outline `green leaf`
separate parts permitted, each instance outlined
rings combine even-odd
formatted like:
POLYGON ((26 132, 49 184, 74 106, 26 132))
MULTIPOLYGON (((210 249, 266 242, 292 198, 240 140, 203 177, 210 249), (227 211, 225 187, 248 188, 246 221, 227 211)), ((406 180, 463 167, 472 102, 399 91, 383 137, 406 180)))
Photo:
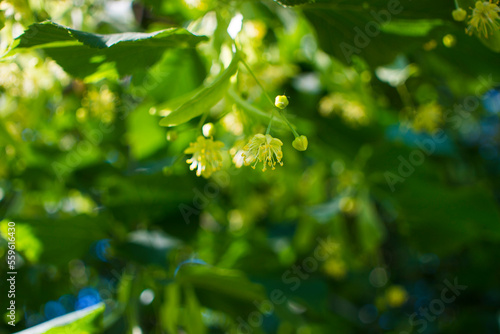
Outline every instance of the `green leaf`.
POLYGON ((184 286, 184 292, 186 300, 186 311, 184 314, 187 332, 190 333, 197 333, 202 334, 206 333, 206 328, 203 322, 202 315, 202 311, 200 305, 193 288, 190 286, 184 286))
POLYGON ((368 2, 361 0, 317 0, 315 3, 304 5, 304 14, 316 31, 320 47, 326 52, 347 64, 351 63, 353 57, 358 56, 364 58, 370 65, 379 66, 391 62, 400 53, 418 48, 427 41, 428 34, 433 30, 429 22, 451 21, 452 4, 427 0, 417 2, 409 0, 375 0, 368 2), (395 21, 406 21, 406 29, 395 35, 395 26, 391 26, 390 22, 395 21), (384 31, 383 25, 388 25, 389 31, 384 31), (427 21, 426 26, 416 27, 427 21), (433 8, 430 11, 424 8, 433 8), (415 20, 416 23, 408 23, 415 20))
POLYGON ((445 256, 464 248, 471 247, 475 244, 489 240, 497 243, 500 239, 500 214, 492 194, 483 186, 474 186, 455 188, 446 188, 441 185, 415 179, 407 182, 397 193, 397 201, 400 206, 401 218, 406 223, 400 227, 411 237, 407 240, 422 252, 434 253, 440 256, 445 256))
POLYGON ((173 283, 168 285, 165 289, 165 295, 164 299, 165 301, 162 306, 161 311, 162 316, 161 318, 164 329, 169 333, 173 333, 177 332, 178 321, 180 306, 180 289, 178 284, 173 283))
POLYGON ((18 334, 64 334, 68 333, 77 334, 85 334, 102 332, 102 316, 105 309, 104 303, 100 303, 81 310, 76 311, 53 319, 17 333, 18 334))
POLYGON ((38 219, 28 220, 20 219, 16 220, 31 231, 32 237, 38 239, 42 244, 42 250, 39 259, 41 263, 49 263, 59 265, 65 265, 70 260, 83 257, 88 251, 93 242, 107 237, 105 230, 107 225, 102 218, 97 218, 83 215, 73 217, 64 219, 38 219))
POLYGON ((481 42, 487 47, 493 51, 496 52, 500 52, 500 31, 498 30, 494 30, 496 31, 491 31, 489 36, 487 37, 486 37, 481 34, 476 33, 476 35, 481 42))
POLYGON ((295 6, 297 5, 301 5, 309 3, 312 3, 316 0, 273 0, 276 2, 280 4, 285 7, 295 6))
MULTIPOLYGON (((173 49, 166 52, 161 60, 159 61, 147 71, 139 72, 133 76, 131 81, 130 92, 135 95, 147 98, 146 102, 150 108, 152 100, 155 104, 162 103, 189 93, 201 85, 206 77, 206 70, 202 59, 194 47, 189 49, 173 49), (175 85, 171 84, 175 81, 175 85)), ((157 120, 154 125, 157 126, 157 120)))
POLYGON ((381 25, 381 31, 390 34, 406 36, 413 37, 426 36, 430 31, 436 27, 443 25, 443 20, 392 20, 386 24, 381 25))
MULTIPOLYGON (((236 53, 227 68, 210 84, 206 84, 184 97, 169 102, 169 105, 178 106, 170 112, 167 116, 162 119, 159 124, 166 127, 178 125, 186 122, 208 110, 221 100, 229 87, 230 79, 237 71, 239 60, 239 55, 236 53)), ((164 110, 169 110, 170 108, 164 106, 163 107, 164 110)))
POLYGON ((180 245, 180 241, 165 234, 159 231, 150 231, 139 230, 129 233, 127 242, 118 243, 115 248, 118 253, 127 258, 143 264, 156 264, 162 266, 167 265, 167 254, 180 245))
MULTIPOLYGON (((43 249, 43 245, 41 241, 35 236, 30 225, 21 223, 16 223, 16 232, 17 236, 16 241, 16 251, 26 257, 29 261, 33 262, 37 262, 43 249)), ((10 239, 9 238, 8 230, 9 226, 9 220, 4 220, 0 222, 0 235, 6 240, 10 239)))
POLYGON ((1 12, 0 13, 0 29, 2 29, 5 25, 5 15, 3 11, 1 12))
POLYGON ((368 193, 364 192, 359 198, 359 215, 357 223, 358 227, 358 236, 363 253, 368 255, 377 253, 376 251, 384 239, 385 233, 384 227, 373 205, 370 200, 368 193))
POLYGON ((127 139, 131 149, 131 154, 138 160, 144 159, 166 145, 164 130, 157 125, 157 117, 152 117, 149 113, 149 108, 146 106, 140 106, 129 114, 126 121, 128 131, 127 134, 127 139))
POLYGON ((171 28, 151 33, 143 33, 133 32, 103 35, 89 33, 65 27, 52 22, 48 21, 31 25, 21 36, 16 39, 13 46, 6 56, 14 54, 22 49, 31 48, 41 48, 67 72, 72 76, 84 78, 97 72, 106 76, 121 76, 131 74, 138 70, 142 71, 160 59, 164 51, 171 48, 180 48, 193 47, 198 43, 208 39, 204 36, 197 36, 181 28, 171 28))
POLYGON ((253 283, 241 272, 233 270, 222 269, 214 267, 200 266, 190 266, 184 265, 179 271, 176 280, 180 283, 193 285, 193 287, 211 291, 221 295, 230 296, 237 299, 252 302, 255 300, 261 300, 265 297, 264 290, 260 285, 253 283))

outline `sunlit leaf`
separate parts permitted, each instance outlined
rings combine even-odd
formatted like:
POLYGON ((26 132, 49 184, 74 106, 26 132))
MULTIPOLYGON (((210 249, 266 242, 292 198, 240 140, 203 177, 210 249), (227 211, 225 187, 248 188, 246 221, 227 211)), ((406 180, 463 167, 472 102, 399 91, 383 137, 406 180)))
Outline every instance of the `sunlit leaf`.
POLYGON ((160 121, 160 125, 168 127, 184 123, 201 114, 209 111, 211 107, 212 107, 223 98, 229 86, 231 76, 235 74, 238 68, 239 60, 239 55, 236 53, 228 66, 214 81, 201 87, 185 97, 181 98, 184 102, 160 121))
POLYGON ((351 64, 354 57, 358 56, 366 60, 369 64, 382 65, 391 62, 400 53, 414 48, 426 42, 424 38, 440 20, 451 20, 451 12, 454 8, 445 2, 437 2, 428 0, 423 3, 409 0, 395 1, 376 0, 368 2, 360 0, 349 1, 341 0, 318 0, 313 3, 304 5, 304 13, 316 31, 320 47, 326 52, 334 56, 344 63, 351 64), (405 22, 404 27, 399 30, 395 27, 400 26, 405 22), (427 7, 432 8, 429 12, 422 9, 427 7))
POLYGON ((70 333, 79 334, 98 333, 102 331, 102 315, 105 309, 104 303, 100 303, 56 318, 25 330, 18 332, 18 334, 63 334, 70 333))
MULTIPOLYGON (((72 218, 55 220, 54 219, 20 220, 16 220, 25 228, 31 230, 31 236, 42 242, 41 253, 39 256, 39 261, 45 263, 49 262, 55 264, 64 264, 73 259, 82 257, 89 250, 92 243, 106 237, 105 229, 106 225, 101 219, 97 219, 86 215, 79 215, 72 218)), ((18 236, 22 241, 22 235, 18 236)))
POLYGON ((165 301, 161 308, 162 318, 162 324, 165 329, 169 332, 174 333, 177 331, 178 319, 180 312, 181 305, 180 304, 180 289, 178 285, 173 283, 166 286, 165 291, 165 301))
POLYGON ((311 3, 315 1, 316 0, 273 0, 280 4, 286 7, 292 6, 303 5, 301 4, 311 3))
POLYGON ((103 72, 116 73, 120 76, 133 73, 138 70, 143 70, 160 59, 164 51, 171 48, 181 48, 192 47, 206 39, 206 37, 194 35, 182 28, 171 28, 151 33, 135 33, 137 32, 104 35, 85 32, 62 26, 47 20, 46 22, 33 24, 22 35, 17 38, 15 44, 7 56, 26 48, 40 48, 45 50, 46 54, 56 61, 65 71, 74 76, 84 78, 97 72, 103 72))
POLYGON ((434 28, 439 26, 443 24, 443 20, 392 20, 386 24, 381 25, 381 31, 391 34, 409 36, 417 37, 418 36, 425 36, 434 28))
POLYGON ((262 299, 264 296, 264 292, 261 286, 250 281, 248 279, 244 274, 238 271, 217 268, 205 266, 189 266, 185 265, 180 269, 176 279, 179 283, 183 283, 190 284, 194 287, 212 291, 224 295, 230 296, 237 299, 249 301, 258 300, 262 299))
POLYGON ((185 319, 186 323, 186 327, 189 333, 199 333, 201 334, 206 333, 206 328, 203 322, 202 315, 202 310, 194 291, 194 289, 190 286, 184 287, 184 291, 186 302, 186 311, 183 315, 185 319))

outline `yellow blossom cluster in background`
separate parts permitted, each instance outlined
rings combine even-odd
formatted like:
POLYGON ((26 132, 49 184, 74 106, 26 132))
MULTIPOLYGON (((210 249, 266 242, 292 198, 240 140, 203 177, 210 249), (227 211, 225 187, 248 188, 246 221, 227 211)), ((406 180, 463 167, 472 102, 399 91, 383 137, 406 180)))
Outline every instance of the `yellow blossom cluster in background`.
POLYGON ((368 124, 368 119, 366 109, 363 104, 355 100, 353 100, 341 93, 333 93, 322 98, 319 103, 319 113, 324 117, 328 117, 334 114, 338 115, 347 123, 354 126, 368 124))
POLYGON ((430 133, 434 133, 441 125, 443 121, 443 117, 442 110, 441 106, 435 102, 433 102, 428 104, 420 106, 413 120, 413 128, 417 131, 424 131, 430 133))
POLYGON ((52 90, 57 86, 69 82, 69 78, 61 68, 53 60, 42 60, 31 55, 18 55, 15 62, 7 63, 0 63, 0 87, 9 91, 11 97, 32 97, 36 96, 42 91, 47 91, 52 90))
POLYGON ((101 120, 105 123, 109 123, 113 122, 115 115, 115 97, 113 93, 105 86, 103 86, 99 89, 92 87, 86 92, 86 94, 82 100, 82 107, 77 112, 77 117, 81 119, 85 119, 89 113, 93 117, 97 118, 101 120))

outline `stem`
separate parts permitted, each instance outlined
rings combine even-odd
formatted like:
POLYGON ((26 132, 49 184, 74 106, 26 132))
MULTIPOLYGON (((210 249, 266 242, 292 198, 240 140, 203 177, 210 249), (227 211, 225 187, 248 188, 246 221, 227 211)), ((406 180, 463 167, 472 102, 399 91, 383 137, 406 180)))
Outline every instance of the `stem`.
MULTIPOLYGON (((249 72, 259 86, 261 88, 268 100, 274 108, 276 107, 273 101, 262 85, 246 62, 243 57, 241 57, 241 61, 245 67, 249 72)), ((279 112, 281 115, 285 122, 291 130, 295 137, 296 138, 300 136, 290 123, 284 114, 280 109, 279 112)), ((269 124, 267 129, 266 134, 269 134, 271 125, 273 118, 274 115, 271 111, 271 116, 269 124)), ((236 49, 238 50, 236 43, 234 43, 236 49)))
POLYGON ((413 104, 411 96, 405 84, 404 83, 396 87, 397 91, 401 98, 405 107, 409 109, 413 112, 415 111, 415 108, 413 104))
POLYGON ((271 127, 272 122, 274 117, 274 113, 275 112, 271 111, 271 117, 266 131, 266 135, 270 133, 271 127))
POLYGON ((299 137, 299 134, 297 132, 290 123, 287 119, 283 112, 280 112, 280 113, 282 117, 293 133, 295 137, 295 138, 299 137))
MULTIPOLYGON (((138 298, 141 292, 140 288, 142 279, 142 274, 140 270, 136 270, 134 274, 135 278, 131 281, 130 290, 131 300, 135 300, 127 305, 126 313, 130 328, 133 328, 139 325, 139 313, 138 298)), ((128 332, 132 334, 132 331, 128 332)))
MULTIPOLYGON (((239 107, 245 111, 254 115, 261 118, 270 119, 272 115, 272 113, 270 117, 269 113, 265 112, 262 110, 256 107, 250 103, 244 100, 231 88, 229 88, 227 94, 228 92, 228 97, 236 103, 239 107)), ((276 121, 283 125, 286 123, 281 120, 282 119, 278 119, 274 120, 276 121)))
POLYGON ((208 111, 204 113, 203 114, 198 125, 198 130, 202 131, 202 127, 204 123, 208 116, 209 112, 208 111))
POLYGON ((262 85, 253 72, 249 66, 243 58, 244 57, 241 57, 241 61, 245 67, 249 72, 256 82, 261 89, 264 93, 267 98, 273 107, 275 107, 273 101, 262 85))
POLYGON ((175 166, 178 163, 186 158, 187 154, 182 154, 178 156, 177 156, 174 161, 169 167, 171 168, 175 166))

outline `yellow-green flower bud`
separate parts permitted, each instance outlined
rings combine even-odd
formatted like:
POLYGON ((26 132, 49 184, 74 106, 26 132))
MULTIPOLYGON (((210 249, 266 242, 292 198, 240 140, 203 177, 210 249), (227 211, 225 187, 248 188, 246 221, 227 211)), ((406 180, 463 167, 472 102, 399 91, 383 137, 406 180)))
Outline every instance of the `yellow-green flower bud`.
POLYGON ((457 21, 463 21, 466 19, 467 13, 464 9, 460 8, 456 9, 452 12, 453 19, 457 21))
POLYGON ((275 106, 281 109, 285 109, 288 106, 289 102, 286 96, 284 95, 277 95, 275 101, 275 106))
POLYGON ((172 130, 167 132, 166 137, 167 141, 173 142, 174 141, 178 138, 178 134, 176 130, 172 130))
POLYGON ((207 123, 203 125, 202 130, 203 135, 208 138, 209 137, 211 137, 215 135, 215 126, 211 123, 207 123))
POLYGON ((307 149, 308 145, 308 140, 306 136, 302 135, 300 136, 295 138, 293 142, 292 141, 292 145, 296 150, 300 151, 304 151, 307 149))

